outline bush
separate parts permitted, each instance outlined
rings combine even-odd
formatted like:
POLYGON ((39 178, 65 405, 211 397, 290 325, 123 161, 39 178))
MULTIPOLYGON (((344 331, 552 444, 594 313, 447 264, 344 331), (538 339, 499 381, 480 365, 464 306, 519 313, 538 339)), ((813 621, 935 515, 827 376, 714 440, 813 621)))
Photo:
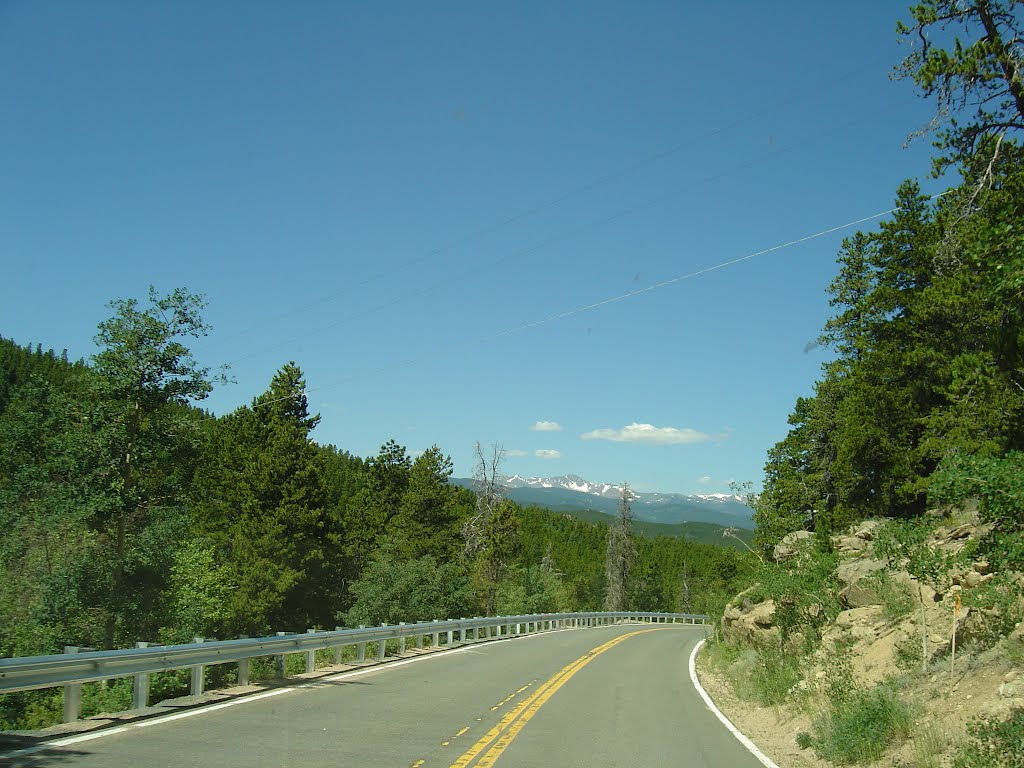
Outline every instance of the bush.
POLYGON ((1004 721, 992 716, 975 719, 967 726, 971 740, 960 747, 953 763, 953 768, 1024 768, 1024 710, 1018 708, 1004 721))
POLYGON ((842 697, 813 722, 811 744, 820 758, 839 764, 869 763, 878 760, 892 744, 909 736, 913 720, 909 707, 889 688, 881 686, 865 691, 856 690, 842 697))
POLYGON ((862 582, 865 587, 870 589, 883 609, 883 617, 891 623, 895 623, 911 613, 915 607, 915 598, 907 587, 894 581, 887 570, 878 570, 865 577, 862 582))
POLYGON ((347 626, 376 626, 385 623, 428 621, 471 615, 472 591, 466 575, 456 563, 439 564, 431 555, 408 561, 394 561, 387 552, 379 552, 357 581, 348 587, 356 602, 347 613, 339 614, 337 618, 347 626))
POLYGON ((994 523, 1005 531, 1020 531, 1024 526, 1019 511, 1024 504, 1024 452, 1012 451, 1000 458, 954 454, 942 460, 938 468, 929 480, 929 499, 933 502, 943 504, 959 504, 971 498, 980 499, 979 513, 983 521, 994 523))

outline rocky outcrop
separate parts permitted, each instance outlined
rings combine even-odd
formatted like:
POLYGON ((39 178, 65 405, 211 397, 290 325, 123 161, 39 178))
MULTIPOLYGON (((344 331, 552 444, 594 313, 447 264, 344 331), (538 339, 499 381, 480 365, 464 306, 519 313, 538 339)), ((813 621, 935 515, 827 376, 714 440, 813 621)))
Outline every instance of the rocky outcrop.
POLYGON ((773 551, 773 560, 780 563, 793 558, 797 556, 811 547, 813 543, 813 533, 809 531, 799 530, 785 535, 775 547, 773 551))
POLYGON ((871 558, 860 558, 841 562, 837 570, 837 579, 842 587, 839 596, 841 602, 849 608, 855 608, 878 604, 877 591, 872 584, 863 582, 865 577, 885 569, 887 564, 883 561, 871 558))
POLYGON ((866 520, 854 526, 845 534, 832 537, 833 547, 841 554, 857 554, 867 551, 874 538, 875 531, 883 522, 876 520, 866 520))
POLYGON ((722 629, 727 639, 736 640, 762 648, 769 643, 779 643, 780 629, 773 623, 777 604, 771 599, 760 602, 752 602, 750 596, 756 587, 744 591, 738 595, 726 606, 722 620, 722 629))

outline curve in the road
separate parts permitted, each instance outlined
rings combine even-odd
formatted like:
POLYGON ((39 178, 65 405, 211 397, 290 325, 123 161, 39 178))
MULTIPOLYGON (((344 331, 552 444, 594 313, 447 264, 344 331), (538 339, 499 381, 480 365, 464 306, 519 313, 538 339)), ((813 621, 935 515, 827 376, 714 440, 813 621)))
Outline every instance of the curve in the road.
POLYGON ((779 768, 779 766, 767 756, 744 734, 739 730, 715 704, 700 682, 696 672, 696 657, 706 641, 702 640, 694 647, 689 659, 689 671, 692 683, 699 694, 709 708, 727 729, 767 768, 779 768))

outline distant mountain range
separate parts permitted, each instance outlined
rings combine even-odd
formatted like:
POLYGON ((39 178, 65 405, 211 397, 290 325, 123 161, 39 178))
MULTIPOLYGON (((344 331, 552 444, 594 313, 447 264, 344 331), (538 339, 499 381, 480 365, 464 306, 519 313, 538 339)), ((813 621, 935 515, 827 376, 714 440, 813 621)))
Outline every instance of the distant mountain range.
MULTIPOLYGON (((728 527, 754 529, 752 510, 745 505, 741 496, 720 493, 688 495, 665 493, 638 493, 633 490, 632 510, 639 521, 672 525, 687 522, 703 522, 728 527)), ((572 474, 548 478, 511 476, 503 480, 508 498, 524 506, 535 505, 557 511, 574 512, 589 510, 612 514, 616 512, 623 489, 621 485, 591 482, 572 474)), ((451 483, 473 489, 474 480, 466 478, 452 478, 451 483)))

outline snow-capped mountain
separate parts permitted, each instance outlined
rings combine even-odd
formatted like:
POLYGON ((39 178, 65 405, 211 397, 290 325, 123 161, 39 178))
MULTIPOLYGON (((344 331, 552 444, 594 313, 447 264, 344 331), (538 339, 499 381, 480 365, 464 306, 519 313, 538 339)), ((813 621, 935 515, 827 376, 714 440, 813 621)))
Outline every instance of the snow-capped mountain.
POLYGON ((504 479, 503 484, 508 488, 520 488, 524 487, 539 488, 561 488, 567 490, 609 498, 621 499, 622 486, 605 483, 592 483, 576 475, 569 474, 551 478, 542 478, 534 477, 526 478, 516 475, 504 479))
MULTIPOLYGON (((717 493, 687 495, 670 493, 638 493, 633 489, 631 506, 636 518, 642 521, 664 523, 707 522, 725 526, 754 527, 750 508, 745 505, 743 497, 731 494, 717 493)), ((614 514, 622 494, 623 485, 608 483, 596 483, 572 474, 548 478, 512 476, 502 479, 509 498, 523 505, 533 504, 559 511, 568 511, 590 509, 614 514)), ((472 488, 472 479, 452 479, 453 483, 472 488)))

